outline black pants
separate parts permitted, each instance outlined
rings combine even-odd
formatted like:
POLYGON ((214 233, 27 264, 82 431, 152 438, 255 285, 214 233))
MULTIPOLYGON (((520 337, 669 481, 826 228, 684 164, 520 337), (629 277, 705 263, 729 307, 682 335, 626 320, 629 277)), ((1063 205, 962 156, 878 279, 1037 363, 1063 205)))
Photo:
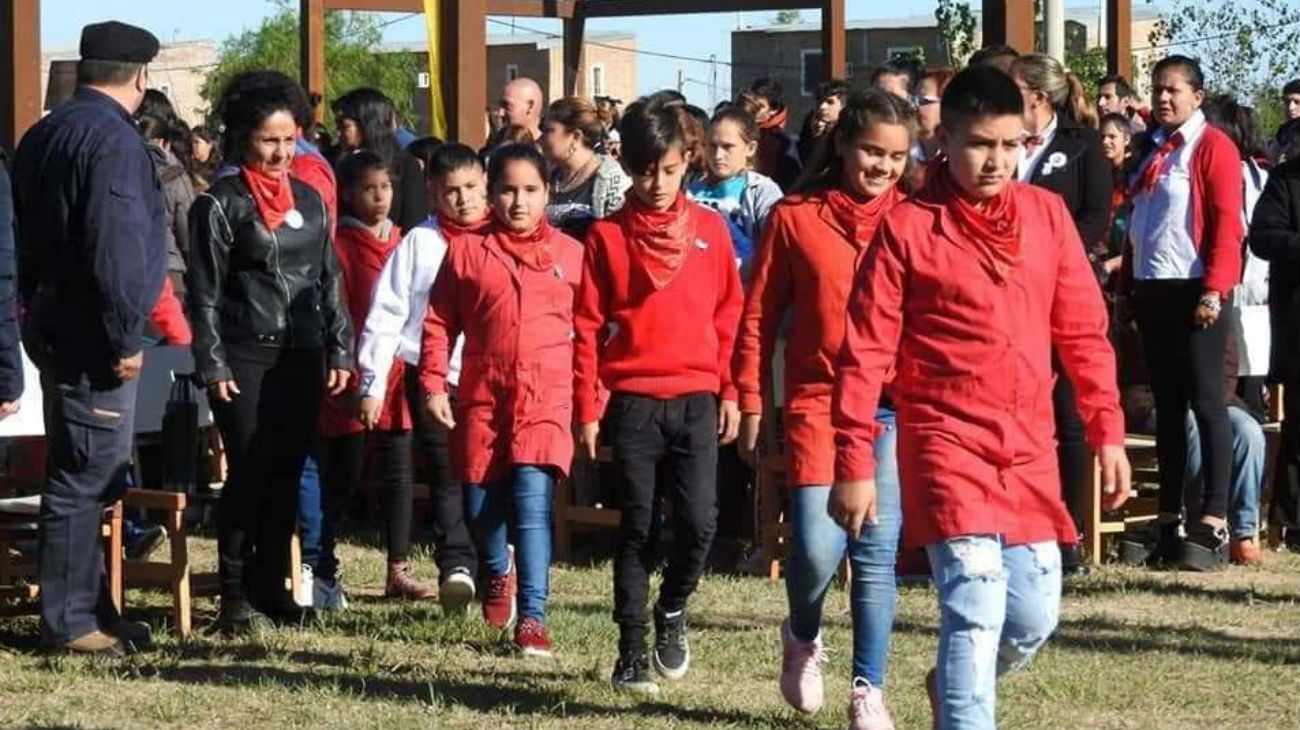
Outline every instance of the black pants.
POLYGON ((715 395, 702 393, 664 400, 616 392, 610 400, 606 421, 615 470, 622 499, 620 530, 614 565, 614 620, 620 625, 620 653, 643 649, 649 620, 646 603, 650 576, 658 562, 657 476, 662 468, 665 501, 671 502, 673 541, 661 584, 658 604, 668 611, 681 610, 698 585, 716 529, 717 515, 718 404, 715 395))
POLYGON ((391 562, 406 561, 410 554, 413 504, 413 471, 411 434, 405 431, 378 431, 368 434, 360 432, 325 439, 319 461, 321 468, 321 554, 315 574, 329 579, 336 578, 338 563, 335 551, 338 531, 347 502, 360 486, 363 476, 365 450, 368 441, 374 446, 373 457, 383 498, 386 523, 387 559, 391 562))
POLYGON ((1230 331, 1227 302, 1221 317, 1209 328, 1199 328, 1191 321, 1203 288, 1201 280, 1153 280, 1136 282, 1133 305, 1157 412, 1162 415, 1157 421, 1156 447, 1160 478, 1159 510, 1163 514, 1182 513, 1187 449, 1185 423, 1176 414, 1186 413, 1189 406, 1198 424, 1203 460, 1204 490, 1200 507, 1187 511, 1220 518, 1225 517, 1232 463, 1232 438, 1227 413, 1224 373, 1225 348, 1230 331))
POLYGON ((123 383, 93 384, 83 375, 63 378, 42 370, 41 382, 46 438, 46 482, 39 515, 39 572, 42 633, 46 641, 62 644, 99 629, 111 629, 120 619, 109 594, 101 538, 102 515, 105 507, 118 499, 127 484, 138 379, 123 383))
POLYGON ((220 498, 218 521, 218 548, 220 587, 223 600, 246 598, 261 607, 275 608, 285 600, 284 580, 289 570, 289 545, 297 513, 298 488, 302 467, 316 436, 325 387, 325 361, 321 349, 286 349, 248 345, 226 345, 229 366, 240 393, 227 403, 212 401, 213 412, 226 449, 229 473, 220 498))
POLYGON ((1093 472, 1093 454, 1085 439, 1085 426, 1077 410, 1074 387, 1062 368, 1058 366, 1056 384, 1053 391, 1053 402, 1056 426, 1058 464, 1063 498, 1069 513, 1077 529, 1081 531, 1092 484, 1093 472))
POLYGON ((1286 528, 1290 536, 1300 529, 1300 377, 1289 373, 1283 384, 1283 416, 1281 440, 1277 458, 1272 498, 1268 510, 1268 517, 1286 528))
POLYGON ((406 373, 406 392, 415 428, 414 434, 417 447, 425 457, 429 472, 433 518, 433 536, 436 563, 442 576, 456 569, 467 569, 472 575, 476 573, 478 561, 476 549, 465 520, 464 501, 462 485, 451 473, 449 449, 449 431, 428 414, 418 376, 418 369, 407 364, 406 373))

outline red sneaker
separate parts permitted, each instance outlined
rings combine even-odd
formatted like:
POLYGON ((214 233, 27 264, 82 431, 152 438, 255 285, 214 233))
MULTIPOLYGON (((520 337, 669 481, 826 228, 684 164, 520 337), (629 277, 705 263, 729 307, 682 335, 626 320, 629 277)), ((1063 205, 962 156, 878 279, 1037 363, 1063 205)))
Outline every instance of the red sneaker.
POLYGON ((545 625, 539 620, 531 618, 525 618, 516 626, 514 642, 516 646, 525 657, 548 658, 553 657, 551 644, 545 625))
POLYGON ((1255 539, 1234 539, 1230 544, 1230 560, 1232 564, 1245 566, 1258 565, 1264 563, 1264 555, 1255 539))
POLYGON ((484 619, 492 628, 502 631, 507 630, 516 620, 516 595, 517 591, 516 574, 512 550, 510 554, 509 571, 504 575, 490 577, 482 603, 482 611, 484 619))

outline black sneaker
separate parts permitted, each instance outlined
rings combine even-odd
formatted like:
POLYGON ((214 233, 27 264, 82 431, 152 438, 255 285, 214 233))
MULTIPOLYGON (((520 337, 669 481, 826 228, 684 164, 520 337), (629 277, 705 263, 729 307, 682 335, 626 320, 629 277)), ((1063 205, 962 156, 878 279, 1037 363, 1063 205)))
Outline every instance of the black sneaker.
POLYGON ((1222 570, 1228 565, 1230 536, 1226 527, 1213 527, 1199 522, 1188 526, 1188 535, 1182 546, 1181 558, 1179 563, 1182 568, 1194 571, 1211 571, 1222 570))
POLYGON ((1177 564, 1181 558, 1182 544, 1180 533, 1180 523, 1175 521, 1164 523, 1152 522, 1140 527, 1130 529, 1121 534, 1119 541, 1119 555, 1121 562, 1127 565, 1157 567, 1177 564))
POLYGON ((148 559, 166 539, 168 535, 164 527, 160 525, 149 525, 144 527, 129 540, 125 542, 123 549, 125 559, 129 561, 143 561, 148 559))
POLYGON ((614 668, 611 680, 612 689, 623 692, 651 696, 656 696, 660 693, 658 685, 654 680, 649 670, 649 662, 643 652, 621 654, 614 668))
POLYGON ((245 599, 222 599, 220 611, 213 628, 216 632, 226 636, 247 636, 271 628, 272 624, 269 618, 257 610, 245 599))
POLYGON ((656 605, 654 612, 655 632, 654 669, 664 678, 670 680, 680 680, 689 671, 690 659, 690 651, 687 637, 686 614, 684 609, 666 613, 660 606, 656 605))

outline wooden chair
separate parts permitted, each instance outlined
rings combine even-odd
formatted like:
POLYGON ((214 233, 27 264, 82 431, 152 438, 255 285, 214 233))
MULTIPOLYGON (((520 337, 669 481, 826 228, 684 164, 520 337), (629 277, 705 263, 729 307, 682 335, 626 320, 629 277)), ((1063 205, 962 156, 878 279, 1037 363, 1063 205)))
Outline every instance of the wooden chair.
MULTIPOLYGON (((38 536, 37 522, 41 504, 39 494, 30 496, 0 499, 0 599, 17 600, 20 605, 14 607, 16 612, 23 612, 31 608, 31 603, 39 598, 38 565, 34 556, 16 557, 17 544, 34 542, 38 536)), ((119 501, 105 508, 102 527, 108 584, 112 601, 120 613, 123 609, 122 519, 123 503, 119 501)))
POLYGON ((1105 554, 1105 541, 1107 537, 1122 533, 1128 529, 1155 518, 1158 512, 1157 499, 1149 493, 1152 488, 1158 488, 1158 474, 1156 461, 1154 437, 1140 434, 1128 434, 1125 439, 1125 446, 1133 471, 1133 493, 1128 502, 1119 510, 1107 513, 1101 507, 1102 490, 1100 464, 1094 457, 1094 472, 1091 492, 1085 509, 1083 530, 1080 539, 1080 547, 1088 563, 1094 566, 1100 565, 1105 554))
POLYGON ((599 506, 590 502, 590 496, 598 494, 599 472, 600 465, 611 463, 613 454, 608 446, 600 446, 597 459, 594 463, 581 454, 576 456, 569 477, 557 483, 553 499, 554 555, 557 560, 568 560, 571 553, 571 544, 575 531, 590 528, 614 529, 618 527, 620 520, 620 510, 599 506))

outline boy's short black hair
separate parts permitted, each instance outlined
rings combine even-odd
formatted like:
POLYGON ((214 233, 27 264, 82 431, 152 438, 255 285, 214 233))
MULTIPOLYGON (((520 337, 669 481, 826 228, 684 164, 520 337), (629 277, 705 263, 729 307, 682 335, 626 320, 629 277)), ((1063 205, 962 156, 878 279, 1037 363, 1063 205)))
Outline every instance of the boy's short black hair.
POLYGON ((1183 55, 1170 55, 1157 62, 1152 71, 1152 79, 1157 78, 1164 70, 1175 69, 1182 71, 1188 83, 1194 91, 1202 91, 1204 87, 1204 75, 1200 64, 1197 59, 1183 55))
POLYGON ((1282 89, 1282 94, 1283 96, 1295 94, 1300 95, 1300 79, 1292 79, 1285 84, 1282 89))
POLYGON ((751 83, 748 90, 755 96, 766 100, 772 109, 776 110, 785 109, 783 86, 780 81, 771 77, 760 77, 751 83))
POLYGON ((968 66, 987 65, 998 65, 1006 62, 1005 59, 1014 59, 1019 57, 1020 53, 1014 48, 1005 44, 990 44, 979 49, 972 54, 968 61, 968 66))
POLYGON ((1024 100, 1019 88, 1009 75, 990 65, 972 65, 957 74, 948 85, 941 98, 941 116, 947 126, 953 120, 960 117, 966 121, 985 116, 1021 116, 1024 111, 1024 100))
POLYGON ((906 80, 905 85, 908 90, 913 89, 923 73, 922 63, 913 55, 901 55, 893 58, 873 70, 870 80, 871 85, 875 85, 880 78, 887 75, 904 77, 906 80))
POLYGON ((846 100, 850 92, 850 88, 847 82, 841 79, 833 78, 822 82, 815 88, 815 100, 819 104, 833 97, 839 97, 842 102, 846 100))
POLYGON ((484 167, 482 160, 474 150, 466 145, 456 142, 449 142, 438 148, 430 157, 426 169, 426 178, 431 182, 458 170, 474 168, 482 171, 484 167))
POLYGON ((337 174, 337 184, 341 199, 351 192, 352 188, 360 182, 365 175, 373 171, 381 171, 390 172, 390 165, 379 155, 366 149, 361 149, 345 155, 339 162, 337 174))
POLYGON ((630 105, 625 112, 620 123, 621 154, 620 158, 627 170, 635 174, 640 174, 650 169, 672 149, 676 148, 685 153, 687 142, 681 115, 688 114, 679 106, 665 105, 651 98, 642 98, 630 105))
POLYGON ((1114 84, 1116 96, 1122 100, 1136 98, 1136 94, 1127 80, 1123 75, 1115 74, 1109 74, 1101 77, 1097 82, 1098 89, 1103 86, 1110 84, 1114 84))

